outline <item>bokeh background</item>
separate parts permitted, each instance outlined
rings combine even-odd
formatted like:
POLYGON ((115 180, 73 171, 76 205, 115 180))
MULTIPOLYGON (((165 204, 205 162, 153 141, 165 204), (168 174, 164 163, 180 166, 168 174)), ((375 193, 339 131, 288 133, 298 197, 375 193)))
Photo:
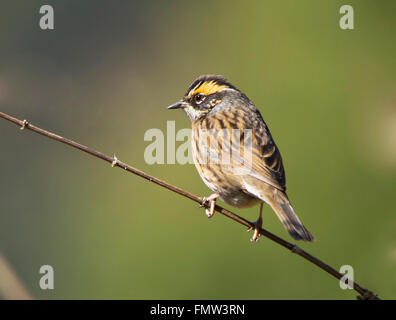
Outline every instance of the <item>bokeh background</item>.
MULTIPOLYGON (((144 160, 144 133, 151 128, 166 129, 167 120, 175 120, 177 130, 191 126, 184 112, 168 111, 165 107, 180 98, 193 79, 203 73, 222 73, 254 101, 268 124, 283 155, 287 176, 289 195, 298 214, 318 240, 313 244, 298 243, 301 247, 338 269, 343 265, 353 265, 356 281, 385 298, 396 298, 396 122, 395 1, 275 1, 76 1, 21 1, 3 0, 0 5, 0 110, 78 141, 122 160, 162 179, 202 196, 210 194, 192 165, 148 165, 144 160), (55 11, 55 31, 44 31, 38 27, 41 4, 52 4, 55 11), (353 5, 355 13, 355 30, 341 30, 339 7, 344 4, 353 5)), ((17 127, 0 119, 0 251, 34 297, 42 299, 355 299, 356 293, 350 290, 341 290, 337 281, 321 270, 264 238, 257 244, 249 243, 250 235, 239 225, 219 214, 209 221, 195 203, 80 152, 17 127), (39 286, 39 267, 47 263, 55 268, 55 290, 42 291, 39 286)), ((270 208, 265 208, 264 228, 292 241, 270 208)), ((259 210, 255 208, 234 211, 251 220, 256 219, 259 210)))

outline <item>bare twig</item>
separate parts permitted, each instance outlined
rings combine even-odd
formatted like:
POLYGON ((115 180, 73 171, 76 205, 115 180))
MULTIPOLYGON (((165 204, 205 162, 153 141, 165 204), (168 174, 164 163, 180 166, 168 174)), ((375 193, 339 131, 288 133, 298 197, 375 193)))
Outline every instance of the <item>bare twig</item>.
MULTIPOLYGON (((110 163, 112 167, 116 166, 141 177, 196 202, 203 206, 207 206, 202 197, 197 196, 191 193, 157 178, 118 160, 115 156, 111 157, 95 150, 89 148, 81 144, 40 128, 31 124, 25 120, 20 120, 2 112, 0 112, 0 117, 5 119, 19 126, 21 130, 27 129, 57 141, 71 146, 110 163)), ((260 228, 260 234, 266 237, 312 263, 336 278, 340 280, 344 275, 324 262, 313 256, 296 245, 288 242, 264 229, 260 228)), ((220 206, 216 205, 215 210, 229 218, 247 227, 255 227, 253 223, 225 209, 220 206)), ((379 300, 379 297, 355 282, 353 282, 353 289, 359 293, 358 299, 367 300, 379 300)))
POLYGON ((32 298, 28 291, 23 284, 11 266, 6 260, 4 256, 0 252, 0 293, 5 299, 14 300, 31 300, 32 298))

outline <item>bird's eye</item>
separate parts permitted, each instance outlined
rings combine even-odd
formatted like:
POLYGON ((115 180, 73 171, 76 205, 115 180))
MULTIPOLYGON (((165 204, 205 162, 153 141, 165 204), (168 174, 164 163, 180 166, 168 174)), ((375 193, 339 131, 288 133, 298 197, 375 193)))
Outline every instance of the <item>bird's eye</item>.
POLYGON ((195 101, 195 103, 199 104, 205 99, 205 95, 201 93, 197 93, 199 94, 195 95, 194 99, 195 101))

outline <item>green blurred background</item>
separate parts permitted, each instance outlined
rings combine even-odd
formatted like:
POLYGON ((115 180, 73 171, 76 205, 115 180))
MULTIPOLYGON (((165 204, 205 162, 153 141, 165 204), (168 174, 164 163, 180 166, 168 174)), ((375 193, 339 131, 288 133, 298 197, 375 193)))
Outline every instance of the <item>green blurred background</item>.
MULTIPOLYGON (((151 128, 165 130, 167 120, 176 120, 176 130, 191 127, 185 113, 167 111, 165 107, 180 98, 194 78, 205 73, 223 74, 252 99, 260 110, 282 152, 287 175, 288 193, 297 212, 318 241, 312 244, 299 243, 301 247, 338 269, 343 265, 353 266, 357 282, 387 299, 396 297, 396 217, 394 208, 396 172, 396 124, 395 1, 203 1, 21 1, 3 0, 0 5, 0 110, 93 147, 169 182, 202 196, 210 194, 192 165, 147 165, 144 160, 144 133, 151 128), (44 31, 39 28, 39 9, 41 4, 52 4, 55 11, 55 31, 44 31), (355 13, 355 30, 341 30, 339 9, 342 4, 353 5, 355 13)), ((244 228, 219 214, 209 221, 195 203, 80 152, 17 127, 0 118, 0 250, 34 297, 40 299, 353 299, 357 294, 350 290, 341 290, 337 281, 321 270, 263 237, 258 244, 251 244, 244 228), (39 267, 45 263, 55 268, 55 290, 42 291, 39 286, 39 267)), ((292 241, 272 211, 266 207, 263 227, 288 240, 292 241)), ((257 219, 258 207, 234 211, 251 220, 257 219)))

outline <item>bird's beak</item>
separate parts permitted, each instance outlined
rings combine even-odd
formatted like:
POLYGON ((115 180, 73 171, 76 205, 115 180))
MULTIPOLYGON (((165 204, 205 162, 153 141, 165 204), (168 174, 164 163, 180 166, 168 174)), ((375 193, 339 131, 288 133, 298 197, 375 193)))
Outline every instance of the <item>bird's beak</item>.
POLYGON ((185 103, 181 100, 167 107, 167 109, 177 109, 184 108, 186 107, 185 103))

